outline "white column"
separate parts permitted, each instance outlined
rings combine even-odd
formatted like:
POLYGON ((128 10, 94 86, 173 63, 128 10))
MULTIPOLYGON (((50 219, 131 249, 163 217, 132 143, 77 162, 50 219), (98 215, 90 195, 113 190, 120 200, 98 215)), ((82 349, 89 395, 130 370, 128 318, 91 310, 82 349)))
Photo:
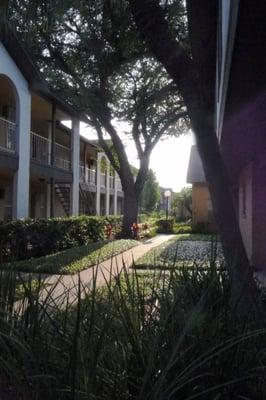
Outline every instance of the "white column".
POLYGON ((117 215, 117 185, 118 179, 118 175, 115 171, 115 178, 114 176, 115 181, 114 186, 114 215, 117 215))
POLYGON ((109 215, 110 213, 110 163, 111 162, 107 161, 106 179, 106 199, 105 203, 106 205, 105 210, 106 215, 109 215))
POLYGON ((101 160, 102 154, 100 153, 98 153, 97 160, 97 168, 96 175, 97 173, 96 182, 96 214, 99 215, 100 215, 100 203, 101 185, 101 164, 101 160))
POLYGON ((70 206, 71 214, 75 216, 79 215, 79 176, 80 154, 80 130, 79 126, 80 124, 78 119, 74 118, 72 121, 72 130, 71 163, 72 168, 73 180, 71 187, 71 202, 70 206))
POLYGON ((28 90, 24 90, 19 93, 19 100, 17 106, 18 107, 17 114, 16 148, 16 151, 18 155, 18 169, 14 175, 13 186, 13 217, 16 219, 20 219, 27 218, 29 214, 29 195, 30 173, 30 140, 31 118, 31 96, 28 90))

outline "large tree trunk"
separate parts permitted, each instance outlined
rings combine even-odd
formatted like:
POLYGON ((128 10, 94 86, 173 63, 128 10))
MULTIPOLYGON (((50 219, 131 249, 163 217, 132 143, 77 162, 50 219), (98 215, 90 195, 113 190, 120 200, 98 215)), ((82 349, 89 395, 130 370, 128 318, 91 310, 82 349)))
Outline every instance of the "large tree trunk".
MULTIPOLYGON (((192 53, 196 56, 194 60, 190 59, 183 49, 172 35, 163 14, 158 0, 130 0, 133 14, 136 24, 142 33, 155 57, 162 63, 178 87, 186 105, 193 129, 196 135, 199 150, 207 180, 210 186, 210 191, 215 215, 221 236, 228 274, 231 282, 232 302, 241 316, 247 316, 251 311, 257 314, 258 310, 258 297, 256 287, 245 251, 236 215, 230 183, 220 151, 216 133, 213 126, 214 122, 214 84, 210 85, 215 75, 215 53, 205 51, 212 46, 215 36, 216 10, 209 7, 193 8, 191 13, 191 7, 199 2, 188 1, 188 14, 192 45, 192 53), (208 67, 209 57, 212 67, 208 67), (203 53, 204 60, 201 59, 203 53)), ((205 5, 213 5, 214 1, 209 1, 205 5)))
POLYGON ((131 228, 133 224, 133 223, 137 223, 138 215, 139 200, 139 196, 137 196, 134 190, 127 190, 125 191, 124 192, 124 202, 123 219, 123 223, 122 232, 121 234, 123 238, 131 238, 132 236, 131 228))

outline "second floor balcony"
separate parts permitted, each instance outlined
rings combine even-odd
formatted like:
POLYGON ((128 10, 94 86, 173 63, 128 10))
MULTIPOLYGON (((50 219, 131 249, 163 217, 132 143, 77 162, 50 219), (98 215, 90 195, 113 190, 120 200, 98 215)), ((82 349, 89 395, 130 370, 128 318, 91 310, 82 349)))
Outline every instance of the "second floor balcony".
POLYGON ((1 117, 0 118, 0 148, 1 148, 8 151, 15 152, 15 147, 16 129, 16 125, 15 123, 1 117))
MULTIPOLYGON (((31 159, 45 165, 51 165, 52 161, 52 143, 50 139, 41 136, 34 132, 31 132, 31 159)), ((54 166, 66 170, 71 170, 71 151, 69 148, 58 143, 55 143, 54 148, 54 166)))
POLYGON ((80 166, 80 181, 84 183, 86 183, 92 185, 96 185, 96 171, 89 168, 88 167, 80 166))

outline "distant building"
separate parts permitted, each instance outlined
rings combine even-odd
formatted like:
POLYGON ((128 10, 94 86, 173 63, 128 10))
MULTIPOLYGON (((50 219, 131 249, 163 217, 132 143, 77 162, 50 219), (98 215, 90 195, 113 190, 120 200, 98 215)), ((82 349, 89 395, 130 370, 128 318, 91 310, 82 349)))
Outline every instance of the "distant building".
POLYGON ((192 184, 192 227, 205 229, 209 231, 216 231, 216 227, 213 215, 213 212, 208 185, 206 181, 202 165, 196 145, 191 146, 191 150, 187 174, 187 183, 192 184))
POLYGON ((265 55, 266 33, 265 25, 266 11, 266 0, 259 0, 255 2, 246 0, 238 1, 222 1, 218 23, 217 74, 216 107, 216 128, 222 153, 231 179, 240 228, 248 256, 251 263, 255 268, 266 270, 266 248, 265 244, 266 234, 266 59, 265 55))

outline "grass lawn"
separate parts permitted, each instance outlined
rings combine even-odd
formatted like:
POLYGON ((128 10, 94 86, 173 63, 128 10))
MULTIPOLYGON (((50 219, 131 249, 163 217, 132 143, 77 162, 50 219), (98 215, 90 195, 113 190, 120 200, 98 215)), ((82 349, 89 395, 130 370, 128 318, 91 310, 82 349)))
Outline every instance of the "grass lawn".
POLYGON ((29 272, 57 274, 74 274, 98 263, 106 260, 114 256, 139 244, 139 241, 120 239, 122 240, 95 242, 97 243, 92 243, 86 246, 77 247, 65 250, 64 251, 38 258, 10 263, 2 264, 1 269, 12 269, 25 272, 29 272))
POLYGON ((142 257, 136 261, 135 268, 142 269, 164 268, 169 269, 183 266, 188 267, 195 265, 202 266, 208 265, 208 262, 215 260, 222 262, 223 260, 221 244, 209 235, 191 234, 181 234, 148 252, 142 257))

